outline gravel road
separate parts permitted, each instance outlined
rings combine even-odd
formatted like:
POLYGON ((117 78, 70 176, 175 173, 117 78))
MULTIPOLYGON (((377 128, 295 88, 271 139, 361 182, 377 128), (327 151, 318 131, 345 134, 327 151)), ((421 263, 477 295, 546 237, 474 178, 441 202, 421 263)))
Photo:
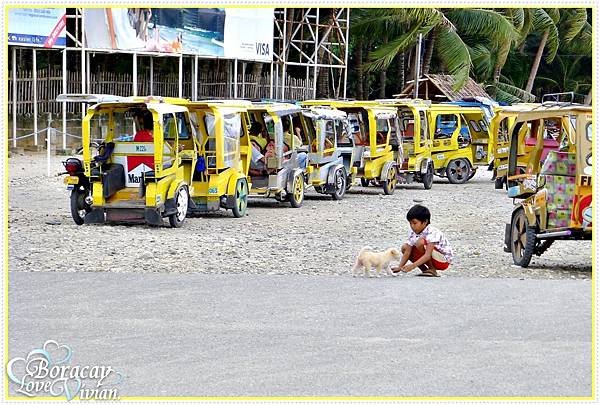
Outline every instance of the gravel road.
MULTIPOLYGON (((443 273, 443 277, 479 277, 545 279, 591 279, 591 242, 558 241, 542 257, 534 257, 528 270, 513 266, 511 257, 502 250, 504 226, 512 210, 512 200, 507 198, 504 190, 494 190, 491 174, 483 168, 465 185, 451 185, 444 179, 436 178, 432 190, 424 190, 421 184, 400 185, 392 196, 384 196, 380 188, 354 186, 342 201, 336 202, 311 190, 302 208, 294 209, 270 199, 258 198, 250 202, 247 216, 238 220, 225 211, 196 218, 188 218, 181 229, 159 228, 137 225, 75 225, 70 217, 68 192, 62 182, 62 176, 46 177, 46 155, 15 155, 8 159, 9 175, 9 271, 65 271, 228 273, 334 275, 349 277, 349 271, 360 248, 365 245, 380 249, 401 245, 410 230, 404 214, 417 201, 429 207, 432 213, 432 224, 444 231, 455 251, 455 263, 443 273)), ((62 171, 61 157, 55 156, 52 161, 52 174, 62 171)))

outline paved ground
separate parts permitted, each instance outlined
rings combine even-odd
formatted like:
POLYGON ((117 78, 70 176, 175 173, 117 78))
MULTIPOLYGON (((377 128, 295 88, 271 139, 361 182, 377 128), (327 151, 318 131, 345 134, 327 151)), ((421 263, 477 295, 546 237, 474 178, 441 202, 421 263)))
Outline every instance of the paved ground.
POLYGON ((72 347, 74 365, 110 365, 128 376, 119 388, 120 396, 587 396, 591 396, 591 280, 534 280, 445 277, 435 279, 404 275, 398 277, 356 278, 345 276, 103 273, 11 272, 9 294, 9 357, 22 356, 51 338, 72 347))

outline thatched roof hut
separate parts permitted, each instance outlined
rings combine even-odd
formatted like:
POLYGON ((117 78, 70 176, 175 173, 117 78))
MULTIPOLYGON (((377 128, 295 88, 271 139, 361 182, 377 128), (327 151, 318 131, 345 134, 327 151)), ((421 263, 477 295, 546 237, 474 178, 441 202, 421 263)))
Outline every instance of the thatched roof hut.
MULTIPOLYGON (((426 74, 423 78, 419 79, 419 91, 418 98, 439 102, 444 101, 455 101, 469 98, 480 97, 490 98, 481 85, 477 83, 472 79, 468 78, 464 86, 458 91, 452 90, 455 82, 453 75, 437 74, 426 74)), ((414 80, 409 82, 400 94, 393 96, 399 98, 414 98, 414 80)))

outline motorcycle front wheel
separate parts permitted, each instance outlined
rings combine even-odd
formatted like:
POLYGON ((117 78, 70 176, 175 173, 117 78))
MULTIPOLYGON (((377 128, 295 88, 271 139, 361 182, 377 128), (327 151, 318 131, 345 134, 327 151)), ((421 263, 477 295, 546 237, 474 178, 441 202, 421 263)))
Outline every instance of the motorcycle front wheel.
POLYGON ((88 194, 87 190, 83 189, 74 189, 71 193, 70 200, 70 204, 71 214, 74 221, 77 225, 81 225, 84 223, 84 219, 85 215, 91 211, 91 207, 85 202, 85 198, 86 198, 88 194))

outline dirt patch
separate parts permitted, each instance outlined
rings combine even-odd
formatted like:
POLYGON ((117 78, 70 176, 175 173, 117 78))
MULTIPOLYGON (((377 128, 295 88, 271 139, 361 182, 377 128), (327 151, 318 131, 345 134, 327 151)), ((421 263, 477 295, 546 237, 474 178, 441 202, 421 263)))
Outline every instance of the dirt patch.
MULTIPOLYGON (((446 234, 455 251, 455 263, 441 275, 453 277, 591 278, 591 241, 558 241, 541 257, 534 257, 528 269, 513 266, 511 256, 503 251, 504 223, 509 220, 513 206, 505 191, 494 189, 490 173, 481 168, 474 178, 464 185, 453 185, 437 177, 431 190, 424 190, 421 184, 399 185, 392 196, 384 196, 381 188, 354 186, 340 202, 309 190, 303 207, 294 209, 270 199, 258 198, 250 201, 247 217, 236 219, 226 211, 197 218, 188 218, 181 229, 158 228, 136 225, 75 225, 69 214, 69 195, 59 176, 46 177, 46 155, 15 155, 8 160, 9 224, 9 271, 67 271, 243 273, 286 274, 338 274, 350 277, 349 271, 360 248, 366 245, 379 249, 402 245, 409 231, 405 213, 416 201, 428 206, 432 213, 432 223, 446 234)), ((62 170, 61 157, 52 156, 51 173, 56 174, 62 170)))

